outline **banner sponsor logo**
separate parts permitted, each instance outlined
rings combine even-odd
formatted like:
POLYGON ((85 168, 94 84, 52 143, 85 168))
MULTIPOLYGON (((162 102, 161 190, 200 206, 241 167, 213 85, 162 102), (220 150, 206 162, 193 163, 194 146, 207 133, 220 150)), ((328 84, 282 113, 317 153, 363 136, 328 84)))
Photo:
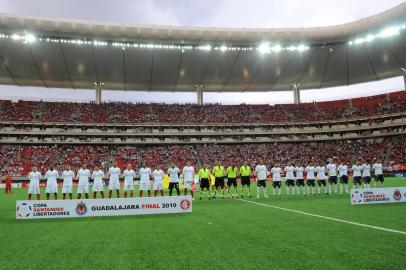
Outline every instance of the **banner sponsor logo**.
POLYGON ((351 204, 355 205, 360 204, 370 204, 385 203, 389 203, 406 202, 406 187, 395 187, 391 188, 381 188, 359 189, 351 189, 351 204))
POLYGON ((61 200, 39 201, 16 201, 16 219, 53 218, 83 217, 100 216, 111 216, 134 215, 164 214, 175 213, 183 213, 192 212, 192 196, 175 196, 171 197, 158 197, 136 198, 106 199, 61 200))

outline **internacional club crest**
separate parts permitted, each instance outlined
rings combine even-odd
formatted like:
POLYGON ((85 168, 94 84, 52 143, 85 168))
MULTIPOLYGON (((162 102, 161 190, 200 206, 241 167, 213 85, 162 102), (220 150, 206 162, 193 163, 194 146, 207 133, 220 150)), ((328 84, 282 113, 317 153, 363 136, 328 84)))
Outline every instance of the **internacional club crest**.
POLYGON ((189 200, 185 199, 183 199, 180 203, 180 205, 181 209, 186 211, 187 210, 189 209, 191 204, 189 200))

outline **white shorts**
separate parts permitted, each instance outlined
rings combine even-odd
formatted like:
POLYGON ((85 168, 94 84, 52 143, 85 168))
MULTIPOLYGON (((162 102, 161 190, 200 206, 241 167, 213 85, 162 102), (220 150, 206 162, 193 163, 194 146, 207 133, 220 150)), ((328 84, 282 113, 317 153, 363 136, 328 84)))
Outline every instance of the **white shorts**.
POLYGON ((30 185, 32 184, 29 185, 28 194, 40 194, 40 189, 39 184, 37 185, 30 185))
POLYGON ((99 192, 103 191, 103 182, 99 181, 94 181, 93 186, 92 188, 93 192, 99 192))
POLYGON ((62 189, 62 193, 64 194, 68 193, 72 193, 72 186, 63 186, 62 189))
POLYGON ((89 193, 89 185, 87 184, 79 184, 77 189, 77 193, 80 194, 85 193, 89 193))
POLYGON ((184 188, 189 189, 191 189, 192 182, 184 182, 184 188))
POLYGON ((140 190, 150 190, 150 182, 140 182, 140 190))
POLYGON ((46 193, 56 193, 58 192, 57 185, 55 184, 49 184, 51 185, 47 185, 46 188, 46 193))
POLYGON ((153 188, 154 191, 160 190, 159 191, 163 190, 163 182, 161 181, 154 181, 153 188))
POLYGON ((130 191, 134 190, 134 183, 133 181, 129 182, 125 181, 124 184, 124 190, 126 191, 130 190, 130 191))
POLYGON ((119 180, 109 180, 109 182, 108 189, 111 190, 119 190, 120 188, 120 184, 119 180))

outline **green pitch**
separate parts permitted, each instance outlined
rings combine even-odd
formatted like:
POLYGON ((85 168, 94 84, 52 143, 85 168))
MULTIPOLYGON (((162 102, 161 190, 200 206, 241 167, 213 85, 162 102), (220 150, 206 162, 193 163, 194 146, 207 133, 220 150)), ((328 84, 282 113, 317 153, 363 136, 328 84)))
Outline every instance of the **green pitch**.
MULTIPOLYGON (((15 218, 15 200, 26 198, 27 189, 15 189, 12 195, 0 194, 0 217, 1 269, 257 269, 404 269, 406 265, 406 235, 357 226, 294 213, 237 200, 222 199, 194 201, 192 214, 116 217, 34 220, 18 221, 15 218)), ((266 199, 249 199, 257 202, 355 222, 403 231, 406 231, 406 204, 389 204, 358 206, 350 206, 349 195, 322 195, 316 197, 288 196, 266 199)), ((406 186, 406 179, 393 179, 386 179, 385 186, 406 186)), ((255 195, 255 186, 251 192, 255 195)))

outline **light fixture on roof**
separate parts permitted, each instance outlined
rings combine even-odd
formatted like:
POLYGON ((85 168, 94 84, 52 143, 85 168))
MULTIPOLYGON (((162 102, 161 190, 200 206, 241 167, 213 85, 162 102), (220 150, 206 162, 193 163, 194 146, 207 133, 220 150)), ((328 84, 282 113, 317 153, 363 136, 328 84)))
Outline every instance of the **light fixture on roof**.
POLYGON ((24 36, 24 40, 28 43, 32 43, 36 41, 37 37, 32 34, 28 34, 24 36))
POLYGON ((219 49, 221 49, 219 50, 223 52, 227 51, 227 46, 223 45, 222 46, 221 45, 219 49))
POLYGON ((14 40, 20 40, 21 38, 21 36, 17 34, 13 34, 12 36, 11 34, 11 38, 14 40))
POLYGON ((309 49, 309 47, 303 44, 299 44, 301 45, 297 46, 297 51, 301 52, 305 51, 309 49))
POLYGON ((390 27, 383 29, 378 35, 379 37, 384 38, 390 37, 394 36, 399 35, 400 29, 400 27, 390 27))
POLYGON ((271 50, 270 46, 268 42, 263 42, 265 43, 261 43, 258 48, 257 48, 260 53, 263 54, 268 54, 272 51, 271 50))
POLYGON ((282 51, 282 47, 279 45, 275 45, 271 47, 271 50, 274 52, 278 53, 278 52, 282 51))

